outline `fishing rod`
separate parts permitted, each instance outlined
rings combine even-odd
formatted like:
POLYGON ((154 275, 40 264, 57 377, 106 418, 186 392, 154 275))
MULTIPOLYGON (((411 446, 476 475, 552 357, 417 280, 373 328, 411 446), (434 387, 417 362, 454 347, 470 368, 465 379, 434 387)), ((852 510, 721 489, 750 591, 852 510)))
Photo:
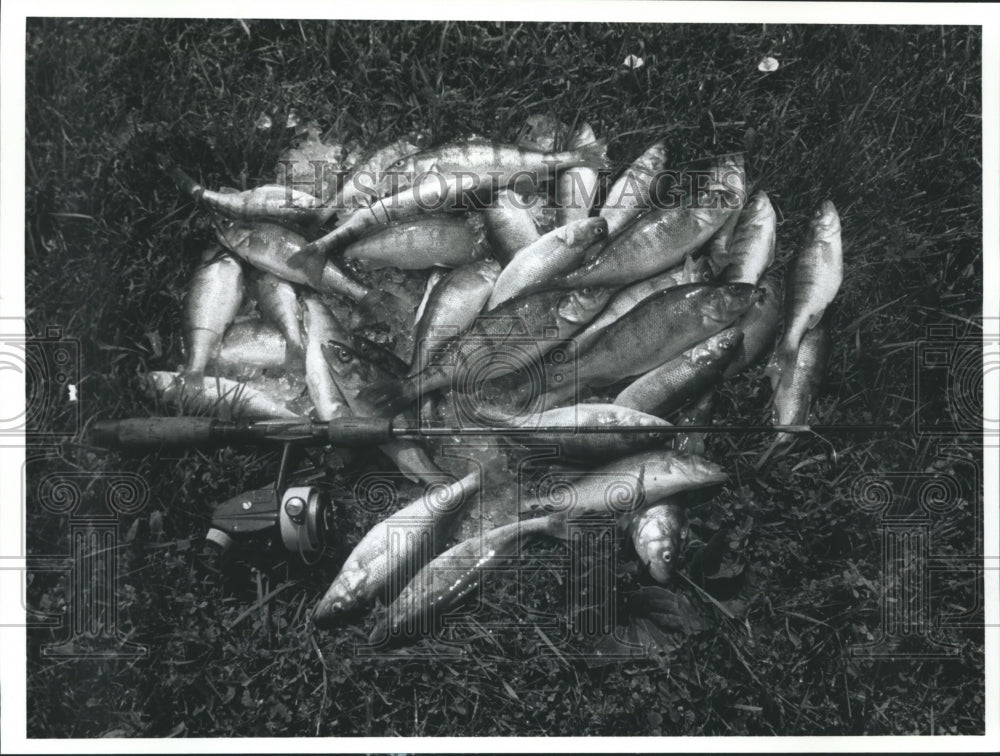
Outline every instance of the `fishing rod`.
POLYGON ((264 541, 281 544, 284 549, 308 565, 321 559, 332 527, 333 503, 322 488, 299 479, 299 485, 287 484, 295 452, 309 446, 355 447, 380 445, 395 440, 425 440, 429 438, 502 437, 522 439, 541 436, 640 434, 653 438, 700 432, 808 433, 895 431, 896 425, 837 426, 833 425, 631 425, 609 426, 575 425, 483 425, 467 427, 425 427, 397 422, 390 418, 352 417, 323 422, 305 418, 283 418, 236 421, 205 417, 182 416, 130 418, 94 422, 88 437, 95 445, 144 451, 164 447, 207 448, 272 445, 282 448, 277 479, 268 486, 243 492, 215 505, 211 524, 204 541, 220 554, 228 552, 234 544, 264 541))
POLYGON ((165 446, 213 447, 235 445, 257 445, 263 443, 343 447, 380 445, 395 440, 418 440, 436 437, 520 437, 536 435, 618 434, 671 435, 704 432, 754 433, 866 433, 898 430, 898 426, 889 424, 845 425, 617 425, 494 425, 437 427, 398 423, 390 418, 357 417, 339 418, 325 423, 305 418, 286 418, 249 421, 230 421, 204 417, 147 417, 95 422, 91 431, 91 440, 98 446, 135 449, 165 446))

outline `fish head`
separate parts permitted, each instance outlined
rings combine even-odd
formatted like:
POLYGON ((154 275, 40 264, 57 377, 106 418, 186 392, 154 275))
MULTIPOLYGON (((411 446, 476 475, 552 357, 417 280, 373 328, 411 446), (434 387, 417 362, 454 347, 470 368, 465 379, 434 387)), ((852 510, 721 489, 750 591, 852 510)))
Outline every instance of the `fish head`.
POLYGON ((559 300, 558 307, 558 314, 561 319, 573 324, 582 325, 592 320, 608 302, 613 292, 612 288, 594 287, 573 290, 559 300))
POLYGON ((759 300, 763 294, 763 290, 753 284, 740 282, 719 285, 713 288, 703 309, 703 313, 707 319, 720 323, 726 324, 730 323, 745 312, 759 300))
POLYGON ((246 244, 252 233, 252 227, 245 223, 216 214, 212 216, 212 222, 218 242, 225 248, 230 251, 242 245, 246 244))
POLYGON ((339 575, 313 610, 312 618, 313 624, 320 629, 330 629, 336 626, 341 620, 354 613, 360 607, 356 594, 339 575))
POLYGON ((722 331, 709 339, 707 343, 709 349, 718 355, 726 354, 737 350, 742 344, 744 337, 743 331, 737 327, 732 327, 722 331))
POLYGON ((833 202, 825 199, 814 211, 810 219, 809 234, 811 238, 819 240, 826 239, 839 235, 841 231, 841 227, 839 215, 833 202))
POLYGON ((744 337, 742 329, 736 327, 732 327, 724 330, 692 348, 688 353, 690 362, 697 364, 701 364, 717 360, 731 353, 735 353, 742 345, 744 337))
POLYGON ((662 584, 668 581, 682 550, 687 528, 683 508, 677 505, 654 505, 644 512, 639 518, 636 525, 634 540, 637 553, 655 581, 662 584))
POLYGON ((603 239, 607 234, 607 222, 605 218, 597 216, 598 217, 590 217, 571 222, 560 228, 557 233, 559 237, 565 244, 576 247, 586 247, 603 239))
POLYGON ((332 339, 321 345, 321 351, 328 366, 340 382, 348 382, 359 385, 368 383, 370 377, 375 378, 371 374, 370 364, 365 360, 352 347, 332 339))

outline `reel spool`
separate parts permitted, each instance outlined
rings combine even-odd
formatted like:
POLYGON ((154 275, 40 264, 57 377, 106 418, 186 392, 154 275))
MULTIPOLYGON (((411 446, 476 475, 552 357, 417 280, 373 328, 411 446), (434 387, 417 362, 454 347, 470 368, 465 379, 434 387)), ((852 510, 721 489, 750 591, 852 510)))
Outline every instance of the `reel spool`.
POLYGON ((329 503, 324 500, 318 488, 311 486, 289 487, 283 494, 278 512, 279 528, 283 544, 288 551, 299 556, 306 564, 318 561, 326 542, 326 533, 329 526, 328 518, 330 511, 329 503))

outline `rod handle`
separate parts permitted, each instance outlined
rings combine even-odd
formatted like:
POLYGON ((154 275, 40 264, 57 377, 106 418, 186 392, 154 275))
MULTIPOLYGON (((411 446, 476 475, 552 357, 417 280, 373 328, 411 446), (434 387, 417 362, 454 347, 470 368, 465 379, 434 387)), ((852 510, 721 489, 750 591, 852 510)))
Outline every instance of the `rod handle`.
POLYGON ((91 439, 95 444, 107 447, 144 448, 181 445, 203 446, 218 441, 218 435, 215 431, 218 420, 214 418, 200 417, 151 417, 149 418, 131 418, 114 421, 98 421, 92 426, 91 439))

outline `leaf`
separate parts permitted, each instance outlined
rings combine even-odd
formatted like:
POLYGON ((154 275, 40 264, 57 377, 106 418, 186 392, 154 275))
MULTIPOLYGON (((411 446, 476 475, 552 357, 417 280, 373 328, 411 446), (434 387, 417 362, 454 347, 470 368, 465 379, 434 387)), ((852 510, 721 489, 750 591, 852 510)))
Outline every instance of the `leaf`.
POLYGON ((684 594, 675 592, 665 588, 651 586, 640 589, 632 600, 635 614, 640 617, 648 617, 662 628, 676 630, 691 634, 708 629, 711 625, 704 613, 684 594))
POLYGON ((684 635, 677 633, 669 635, 658 627, 657 623, 651 619, 642 618, 635 621, 635 626, 639 643, 651 653, 671 654, 682 646, 684 635))

